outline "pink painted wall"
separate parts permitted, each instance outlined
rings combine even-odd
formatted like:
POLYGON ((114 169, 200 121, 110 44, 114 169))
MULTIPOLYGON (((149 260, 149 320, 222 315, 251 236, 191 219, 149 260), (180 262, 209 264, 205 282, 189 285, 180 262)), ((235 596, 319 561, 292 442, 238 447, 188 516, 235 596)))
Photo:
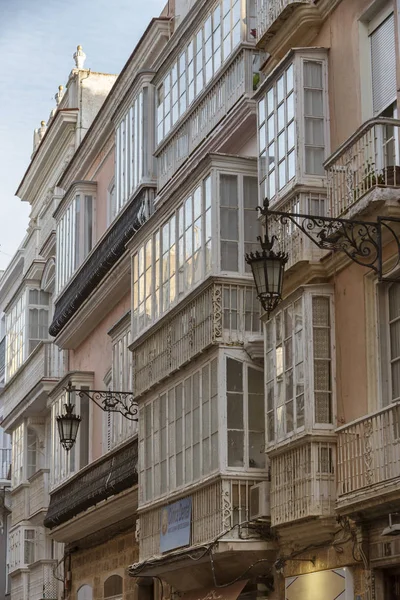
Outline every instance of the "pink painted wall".
MULTIPOLYGON (((125 297, 117 304, 110 308, 110 312, 98 325, 80 346, 74 350, 70 350, 70 370, 85 371, 94 371, 94 389, 100 390, 105 389, 104 378, 111 367, 112 361, 112 350, 111 339, 107 332, 111 329, 116 322, 130 310, 130 293, 127 293, 125 297)), ((94 460, 102 455, 102 411, 92 404, 90 408, 91 412, 91 455, 90 460, 94 460)))
POLYGON ((114 171, 115 167, 114 160, 114 134, 106 142, 88 172, 86 178, 88 180, 93 180, 97 182, 97 199, 96 204, 95 227, 96 234, 95 243, 100 239, 106 230, 108 225, 108 192, 110 184, 114 176, 114 171))

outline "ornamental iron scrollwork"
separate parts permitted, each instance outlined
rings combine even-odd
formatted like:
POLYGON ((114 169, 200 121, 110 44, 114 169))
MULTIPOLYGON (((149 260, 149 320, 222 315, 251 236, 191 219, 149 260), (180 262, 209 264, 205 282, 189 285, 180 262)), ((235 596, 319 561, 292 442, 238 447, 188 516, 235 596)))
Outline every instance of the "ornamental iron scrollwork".
POLYGON ((130 421, 137 421, 139 409, 133 393, 131 392, 112 391, 86 390, 75 390, 80 398, 87 398, 91 400, 105 412, 112 412, 121 414, 130 421))
POLYGON ((217 338, 222 338, 222 284, 214 284, 212 291, 212 296, 213 318, 213 338, 214 342, 217 338))
POLYGON ((286 227, 295 227, 308 237, 317 247, 334 252, 342 251, 354 262, 362 266, 372 269, 378 276, 379 282, 398 282, 398 279, 392 279, 388 276, 400 263, 400 241, 394 227, 394 223, 400 223, 400 218, 378 216, 376 222, 347 219, 270 210, 268 199, 266 199, 260 213, 266 217, 268 225, 273 227, 273 221, 286 227), (388 243, 391 239, 396 243, 398 257, 395 265, 391 265, 389 273, 383 273, 382 248, 382 239, 384 235, 388 243))
POLYGON ((373 427, 372 420, 368 419, 364 424, 364 438, 365 442, 364 447, 364 459, 366 471, 366 481, 369 486, 373 483, 373 472, 372 468, 373 460, 373 450, 371 442, 371 438, 373 434, 373 427))

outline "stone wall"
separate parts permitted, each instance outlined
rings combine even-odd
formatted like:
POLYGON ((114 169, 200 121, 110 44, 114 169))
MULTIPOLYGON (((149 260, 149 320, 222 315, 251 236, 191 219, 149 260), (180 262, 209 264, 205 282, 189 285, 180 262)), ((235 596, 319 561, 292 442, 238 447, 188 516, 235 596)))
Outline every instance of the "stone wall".
POLYGON ((123 579, 123 600, 137 600, 137 587, 133 578, 128 576, 128 567, 133 563, 138 561, 138 546, 135 540, 135 532, 133 528, 126 532, 116 535, 111 539, 88 549, 79 550, 71 554, 71 588, 69 600, 76 600, 79 588, 85 584, 90 585, 93 590, 93 600, 104 600, 103 590, 104 581, 113 574, 120 575, 123 579))

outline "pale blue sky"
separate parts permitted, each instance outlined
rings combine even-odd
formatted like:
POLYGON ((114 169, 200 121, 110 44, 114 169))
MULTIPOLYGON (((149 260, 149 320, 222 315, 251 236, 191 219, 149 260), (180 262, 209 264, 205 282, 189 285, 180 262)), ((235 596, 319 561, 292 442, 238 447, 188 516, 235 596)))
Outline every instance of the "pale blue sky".
POLYGON ((0 0, 0 55, 2 64, 0 73, 0 270, 5 268, 24 237, 28 222, 29 204, 21 201, 14 195, 28 165, 32 151, 33 131, 40 126, 40 120, 47 120, 55 105, 54 96, 60 84, 64 85, 74 64, 72 57, 77 45, 81 44, 87 56, 85 67, 99 72, 116 73, 120 72, 151 18, 160 14, 166 0, 67 0, 0 0))

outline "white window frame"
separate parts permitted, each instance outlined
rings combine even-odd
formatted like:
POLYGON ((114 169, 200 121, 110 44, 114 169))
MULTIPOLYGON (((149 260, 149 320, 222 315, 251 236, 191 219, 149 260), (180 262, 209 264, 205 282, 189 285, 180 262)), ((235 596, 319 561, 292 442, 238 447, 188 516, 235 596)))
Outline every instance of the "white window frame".
POLYGON ((120 212, 132 196, 143 180, 145 172, 145 158, 144 153, 146 148, 145 131, 149 116, 149 89, 143 86, 134 97, 129 108, 116 126, 115 137, 115 186, 114 190, 115 198, 115 214, 111 216, 111 220, 120 212))
MULTIPOLYGON (((114 337, 112 337, 112 367, 110 375, 109 388, 115 391, 121 391, 128 392, 133 390, 133 371, 132 352, 128 349, 131 342, 131 332, 130 323, 125 328, 114 337)), ((108 412, 104 412, 105 434, 103 441, 103 447, 105 451, 111 450, 121 443, 137 434, 137 422, 127 419, 119 413, 108 412)))
POLYGON ((20 524, 9 532, 9 573, 21 568, 26 568, 40 558, 39 546, 41 538, 43 538, 43 531, 41 527, 35 527, 29 524, 20 524), (26 563, 27 551, 33 552, 32 560, 26 563))
MULTIPOLYGON (((250 466, 250 435, 253 431, 249 427, 249 369, 253 369, 261 374, 264 381, 264 369, 258 365, 244 358, 242 353, 226 352, 223 357, 223 377, 225 402, 223 407, 224 421, 226 417, 226 452, 224 468, 229 472, 236 471, 234 472, 256 473, 258 472, 265 473, 266 464, 265 447, 265 420, 261 424, 261 429, 255 433, 264 433, 264 438, 260 449, 264 454, 264 465, 254 467, 250 466), (228 417, 228 394, 234 393, 228 389, 228 360, 233 360, 242 364, 242 376, 243 390, 237 393, 242 396, 242 403, 243 411, 242 415, 243 423, 243 428, 229 428, 228 417), (229 465, 229 431, 243 431, 243 465, 239 466, 229 465)), ((265 399, 264 390, 262 386, 262 401, 264 405, 262 413, 265 419, 265 399)))
POLYGON ((140 406, 139 419, 139 441, 140 505, 147 504, 200 481, 221 469, 221 457, 220 448, 221 428, 219 383, 221 366, 219 355, 215 354, 207 360, 201 362, 160 389, 158 393, 140 406), (197 474, 193 473, 194 457, 197 445, 200 460, 197 474), (208 394, 202 393, 203 377, 205 386, 208 380, 208 394), (197 401, 193 393, 193 381, 198 391, 197 401), (165 468, 165 490, 162 485, 162 472, 165 468), (194 425, 199 425, 198 434, 194 437, 194 425), (176 412, 178 406, 182 406, 178 418, 176 412), (182 467, 178 478, 178 463, 182 467), (191 434, 186 438, 187 429, 191 434), (196 420, 196 410, 200 416, 196 420))
MULTIPOLYGON (((245 258, 245 254, 254 250, 259 249, 258 235, 262 235, 262 226, 259 220, 257 230, 256 228, 253 242, 244 239, 245 225, 245 216, 246 212, 251 210, 255 217, 257 216, 256 207, 258 203, 257 193, 254 198, 254 212, 244 205, 244 178, 251 178, 257 181, 256 174, 249 172, 240 172, 232 170, 217 170, 217 183, 216 198, 218 198, 218 214, 216 215, 217 233, 215 238, 218 242, 217 254, 218 258, 218 272, 223 275, 246 276, 251 277, 251 268, 247 264, 245 258), (222 230, 221 221, 222 210, 221 203, 221 178, 224 176, 232 176, 237 177, 238 185, 238 235, 237 239, 238 251, 238 269, 233 271, 222 268, 222 245, 221 228, 222 230)), ((233 244, 237 241, 232 239, 233 244)))
POLYGON ((213 220, 212 185, 212 174, 206 174, 170 213, 160 226, 151 233, 132 254, 132 331, 134 337, 144 331, 185 297, 193 289, 213 272, 212 252, 212 224, 213 220), (201 190, 200 195, 201 208, 196 219, 190 219, 188 228, 184 215, 188 206, 187 214, 194 214, 195 198, 198 198, 198 190, 201 190), (185 237, 184 260, 181 260, 181 223, 183 223, 183 233, 187 232, 187 240, 185 237), (196 248, 195 227, 200 218, 201 238, 196 248), (180 276, 183 268, 189 279, 181 281, 180 276), (195 271, 195 264, 200 264, 200 272, 195 271), (196 255, 199 262, 195 261, 196 255))
POLYGON ((189 107, 216 75, 242 40, 245 40, 247 27, 245 23, 244 4, 239 0, 217 1, 204 18, 201 25, 179 55, 175 59, 173 64, 163 76, 163 81, 158 85, 156 93, 156 133, 157 145, 160 144, 186 113, 189 107))
POLYGON ((95 243, 96 233, 96 183, 86 182, 73 186, 68 194, 69 199, 64 197, 62 211, 57 215, 56 236, 56 294, 60 293, 92 250, 95 243))
POLYGON ((50 297, 48 293, 35 286, 29 286, 24 289, 13 302, 6 314, 6 335, 5 366, 5 381, 7 382, 12 378, 41 341, 48 339, 48 325, 51 307, 50 306, 50 297), (37 332, 39 337, 30 337, 32 326, 31 311, 37 311, 38 317, 37 332), (43 304, 31 303, 30 292, 38 292, 39 298, 48 302, 43 304), (47 314, 44 325, 39 325, 39 318, 43 313, 47 314), (43 337, 39 336, 43 333, 43 337))
MULTIPOLYGON (((274 446, 304 433, 312 431, 319 431, 334 430, 336 422, 336 379, 334 295, 331 286, 316 286, 304 286, 301 291, 291 296, 276 309, 270 319, 265 325, 265 352, 268 353, 267 330, 272 327, 273 335, 272 362, 265 362, 266 404, 266 429, 267 447, 274 446), (293 412, 293 429, 288 432, 284 431, 279 435, 277 429, 277 373, 275 345, 275 333, 273 323, 280 313, 282 320, 282 376, 285 371, 285 363, 283 357, 285 351, 283 342, 284 332, 284 310, 302 298, 302 349, 304 377, 304 425, 296 426, 296 419, 295 406, 293 412), (330 357, 323 360, 330 361, 330 397, 331 423, 317 423, 315 417, 315 394, 319 391, 314 389, 314 362, 321 359, 314 356, 313 311, 312 302, 314 297, 323 297, 329 299, 330 337, 330 357), (271 381, 275 381, 273 389, 274 431, 274 438, 270 439, 269 433, 268 418, 270 407, 268 399, 268 386, 271 381), (271 379, 271 369, 275 377, 271 379)), ((295 336, 293 327, 292 340, 292 347, 293 367, 295 364, 295 336)), ((296 383, 293 379, 293 404, 295 405, 296 397, 296 383)), ((282 394, 285 398, 285 380, 283 376, 282 383, 283 388, 282 394)), ((323 389, 322 393, 329 392, 323 389)), ((285 403, 279 406, 285 407, 285 403)))
POLYGON ((328 64, 327 51, 319 49, 301 48, 291 52, 289 57, 284 58, 267 79, 257 94, 258 102, 258 124, 257 131, 259 175, 259 196, 261 203, 267 196, 272 203, 277 202, 290 192, 296 183, 307 183, 313 185, 323 186, 326 177, 322 168, 321 173, 307 173, 306 166, 306 145, 313 147, 313 144, 306 144, 306 119, 310 119, 314 116, 305 114, 305 96, 304 67, 307 62, 314 62, 321 65, 323 86, 322 93, 323 115, 314 118, 323 121, 322 129, 324 142, 323 146, 314 146, 319 148, 323 148, 324 160, 328 157, 330 150, 328 78, 328 64), (293 68, 293 92, 286 89, 286 83, 283 88, 283 95, 278 89, 278 83, 291 67, 293 68), (279 166, 285 162, 285 183, 280 187, 278 176, 279 172, 279 166), (268 168, 268 145, 273 146, 274 168, 268 168), (268 110, 267 95, 273 89, 274 105, 273 112, 268 110), (290 95, 293 99, 293 117, 287 115, 287 99, 290 95), (284 129, 278 127, 278 109, 284 105, 283 116, 284 129), (294 145, 288 145, 288 126, 293 127, 294 145), (270 138, 267 126, 268 117, 274 121, 274 131, 270 138), (289 171, 287 167, 288 163, 287 157, 293 153, 294 159, 294 168, 289 171), (286 132, 282 147, 283 155, 280 150, 281 146, 278 142, 279 133, 286 132), (271 189, 268 183, 273 173, 274 184, 271 189))

